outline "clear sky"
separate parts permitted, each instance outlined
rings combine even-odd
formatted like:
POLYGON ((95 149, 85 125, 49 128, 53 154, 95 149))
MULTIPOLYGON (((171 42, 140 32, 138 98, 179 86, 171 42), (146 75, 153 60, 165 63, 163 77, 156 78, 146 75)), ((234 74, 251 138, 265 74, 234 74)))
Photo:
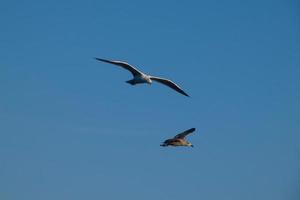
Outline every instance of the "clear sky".
POLYGON ((264 0, 242 1, 235 0, 175 1, 170 0, 134 1, 97 0, 91 1, 40 1, 36 0, 20 1, 1 1, 0 13, 0 199, 7 200, 80 200, 84 199, 173 200, 191 199, 220 200, 300 200, 300 3, 296 0, 264 0), (192 98, 187 98, 160 84, 131 86, 124 81, 131 79, 131 74, 117 67, 94 60, 95 56, 103 58, 127 61, 147 73, 172 79, 178 83, 192 98), (187 139, 194 144, 195 148, 164 148, 159 146, 162 141, 192 126, 198 129, 187 139))

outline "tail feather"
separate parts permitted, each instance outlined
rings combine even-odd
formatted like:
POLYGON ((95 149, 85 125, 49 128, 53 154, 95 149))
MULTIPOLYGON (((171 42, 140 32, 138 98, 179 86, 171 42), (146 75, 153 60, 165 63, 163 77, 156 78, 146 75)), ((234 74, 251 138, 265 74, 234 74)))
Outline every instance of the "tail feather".
POLYGON ((134 80, 129 80, 125 82, 128 83, 132 85, 135 85, 136 84, 134 80))

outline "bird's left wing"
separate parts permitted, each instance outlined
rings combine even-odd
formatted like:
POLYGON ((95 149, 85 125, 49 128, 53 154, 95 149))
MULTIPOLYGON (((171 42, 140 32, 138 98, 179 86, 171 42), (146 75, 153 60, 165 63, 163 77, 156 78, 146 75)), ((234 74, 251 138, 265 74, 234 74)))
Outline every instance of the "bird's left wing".
POLYGON ((103 59, 95 57, 96 60, 112 64, 119 66, 131 72, 133 76, 144 74, 141 72, 137 69, 131 65, 125 62, 121 61, 115 61, 103 59))
POLYGON ((155 77, 151 76, 151 78, 150 76, 151 80, 153 80, 163 84, 171 88, 184 95, 188 97, 190 96, 180 88, 180 87, 170 80, 158 77, 155 77))
POLYGON ((175 139, 183 139, 184 138, 189 134, 195 131, 197 129, 194 128, 190 128, 192 129, 189 129, 181 133, 177 134, 174 138, 175 139))

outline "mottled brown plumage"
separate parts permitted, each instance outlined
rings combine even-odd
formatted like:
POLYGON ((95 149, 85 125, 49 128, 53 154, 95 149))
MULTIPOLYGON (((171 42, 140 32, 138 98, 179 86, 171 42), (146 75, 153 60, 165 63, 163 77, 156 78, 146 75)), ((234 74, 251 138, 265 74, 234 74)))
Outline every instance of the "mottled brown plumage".
POLYGON ((195 131, 196 129, 194 128, 190 128, 192 129, 189 129, 183 132, 178 134, 173 138, 165 140, 161 146, 189 146, 193 147, 193 145, 185 139, 186 136, 191 133, 195 131))

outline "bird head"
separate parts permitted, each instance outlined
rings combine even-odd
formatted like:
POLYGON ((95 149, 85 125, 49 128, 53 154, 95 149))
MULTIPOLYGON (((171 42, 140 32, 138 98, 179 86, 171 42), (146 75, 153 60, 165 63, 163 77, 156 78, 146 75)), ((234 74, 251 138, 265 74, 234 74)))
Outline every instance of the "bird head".
POLYGON ((152 83, 151 76, 149 75, 143 74, 142 77, 146 82, 147 84, 151 84, 152 83))
POLYGON ((194 145, 189 142, 188 141, 187 146, 192 147, 194 147, 194 145))
POLYGON ((151 78, 147 78, 146 80, 148 84, 152 84, 152 82, 151 78))

